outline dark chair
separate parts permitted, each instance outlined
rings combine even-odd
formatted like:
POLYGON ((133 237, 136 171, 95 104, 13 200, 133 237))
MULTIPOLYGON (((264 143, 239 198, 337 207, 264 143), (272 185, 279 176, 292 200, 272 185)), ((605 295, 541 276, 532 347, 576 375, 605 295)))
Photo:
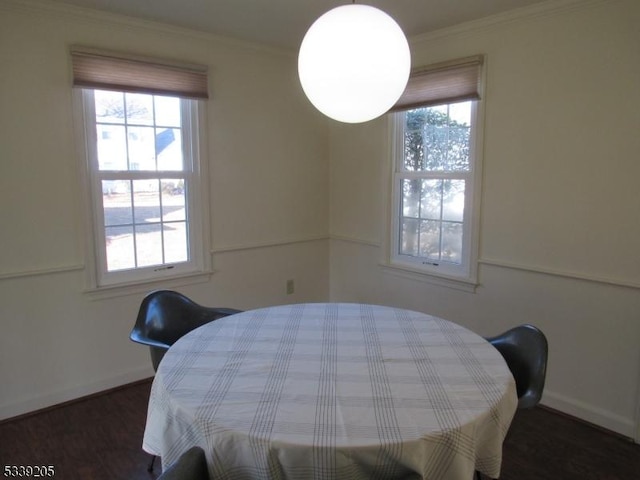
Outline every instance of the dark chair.
POLYGON ((200 326, 220 318, 242 312, 236 309, 204 307, 194 302, 187 297, 177 292, 168 290, 158 290, 148 294, 141 303, 136 322, 130 334, 130 340, 149 346, 154 372, 158 367, 159 363, 170 346, 187 333, 200 326))
POLYGON ((486 339, 502 354, 515 379, 518 398, 518 409, 532 408, 538 404, 542 396, 545 382, 548 352, 548 345, 547 340, 543 332, 533 325, 525 324, 513 328, 500 335, 486 339))
MULTIPOLYGON (((543 332, 533 325, 525 324, 513 328, 497 336, 486 338, 502 355, 515 379, 518 399, 518 409, 532 408, 538 404, 542 396, 545 382, 548 352, 548 342, 543 332)), ((481 480, 481 474, 476 471, 475 479, 481 480)))
POLYGON ((205 454, 202 448, 195 446, 189 449, 180 456, 177 461, 168 467, 158 478, 158 480, 210 480, 205 454))
MULTIPOLYGON (((165 353, 176 341, 189 332, 205 324, 223 317, 242 312, 236 309, 204 307, 194 302, 187 297, 177 292, 168 290, 158 290, 148 294, 141 303, 136 322, 130 334, 130 340, 149 346, 153 368, 156 371, 165 353)), ((153 456, 147 470, 152 472, 156 456, 153 456)))

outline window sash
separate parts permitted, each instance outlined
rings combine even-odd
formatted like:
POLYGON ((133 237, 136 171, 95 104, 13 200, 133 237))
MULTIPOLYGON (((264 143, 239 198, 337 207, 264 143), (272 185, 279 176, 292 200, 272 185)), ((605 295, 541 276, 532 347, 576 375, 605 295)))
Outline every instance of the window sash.
POLYGON ((96 132, 95 107, 93 89, 82 89, 83 112, 85 120, 85 127, 88 175, 90 183, 89 192, 91 197, 95 262, 95 287, 106 287, 131 284, 196 273, 204 271, 205 259, 200 242, 202 235, 202 227, 198 214, 193 210, 196 200, 200 195, 197 178, 197 164, 194 156, 196 147, 197 135, 193 128, 197 125, 197 106, 195 101, 186 99, 181 102, 182 130, 183 170, 160 171, 142 170, 99 170, 96 132), (107 248, 105 234, 105 224, 102 185, 102 180, 137 180, 162 178, 184 179, 186 196, 185 196, 188 260, 184 262, 159 264, 122 270, 108 271, 107 262, 107 248))
POLYGON ((478 213, 475 209, 476 198, 478 161, 477 138, 479 131, 479 120, 478 103, 473 101, 471 113, 471 140, 470 151, 471 157, 469 170, 442 171, 438 170, 408 171, 404 169, 404 155, 405 111, 397 112, 393 115, 394 129, 394 153, 395 157, 392 187, 393 209, 391 226, 390 259, 392 265, 405 267, 417 272, 453 279, 471 279, 475 270, 473 263, 475 257, 474 248, 474 223, 478 221, 475 217, 478 213), (401 253, 401 237, 403 213, 402 208, 402 182, 406 179, 465 179, 464 207, 461 260, 460 264, 444 261, 436 263, 425 257, 408 255, 401 253))
POLYGON ((178 96, 182 98, 201 99, 209 99, 207 66, 194 65, 174 62, 149 57, 137 56, 76 46, 71 48, 71 57, 73 80, 74 87, 121 91, 133 93, 146 93, 160 95, 178 96))
MULTIPOLYGON (((468 273, 470 238, 470 226, 469 217, 472 206, 473 178, 473 172, 414 172, 398 171, 395 175, 394 187, 395 197, 394 236, 392 258, 397 262, 415 266, 419 268, 431 268, 450 275, 458 275, 462 272, 468 273), (402 253, 401 243, 403 239, 402 233, 403 221, 406 217, 403 212, 402 185, 405 180, 464 180, 464 212, 462 220, 457 222, 449 221, 441 216, 432 220, 442 223, 460 223, 462 227, 462 243, 460 264, 443 259, 436 262, 429 258, 419 255, 414 256, 406 253, 402 253)), ((421 221, 427 219, 421 217, 415 219, 421 221)))

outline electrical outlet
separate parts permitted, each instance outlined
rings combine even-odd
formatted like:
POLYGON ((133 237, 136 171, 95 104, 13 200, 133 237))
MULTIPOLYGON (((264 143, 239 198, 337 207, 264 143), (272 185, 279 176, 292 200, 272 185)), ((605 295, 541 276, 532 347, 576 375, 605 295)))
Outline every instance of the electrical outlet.
POLYGON ((295 286, 293 278, 286 281, 286 291, 287 295, 293 294, 295 290, 295 286))

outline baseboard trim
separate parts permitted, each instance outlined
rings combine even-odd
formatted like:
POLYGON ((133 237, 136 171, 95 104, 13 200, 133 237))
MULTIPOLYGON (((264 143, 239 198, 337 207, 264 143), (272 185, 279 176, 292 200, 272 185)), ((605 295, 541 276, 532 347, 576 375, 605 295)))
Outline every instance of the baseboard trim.
POLYGON ((635 427, 633 419, 627 418, 584 402, 549 391, 545 391, 541 404, 540 405, 593 425, 624 437, 632 441, 635 437, 635 427))
POLYGON ((85 385, 55 391, 0 406, 0 423, 11 421, 67 404, 84 400, 90 397, 100 395, 140 382, 148 381, 154 375, 153 368, 149 367, 134 370, 85 385))

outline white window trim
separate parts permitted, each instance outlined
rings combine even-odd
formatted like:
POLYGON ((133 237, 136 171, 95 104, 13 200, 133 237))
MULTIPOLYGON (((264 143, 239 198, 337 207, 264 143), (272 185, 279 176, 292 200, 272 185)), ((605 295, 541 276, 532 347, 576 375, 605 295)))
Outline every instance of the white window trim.
POLYGON ((472 131, 470 151, 474 156, 468 178, 471 183, 471 195, 465 195, 464 246, 463 250, 467 255, 462 267, 454 268, 444 263, 437 266, 422 263, 419 259, 409 260, 394 253, 398 251, 399 206, 397 163, 402 161, 404 147, 400 133, 403 128, 402 112, 388 114, 389 136, 388 189, 387 200, 388 210, 385 232, 384 256, 380 265, 384 272, 423 282, 474 293, 478 283, 478 266, 480 234, 480 212, 484 125, 484 101, 473 101, 472 116, 475 123, 472 131), (468 222, 469 211, 472 217, 468 222))
MULTIPOLYGON (((133 287, 143 285, 157 285, 167 281, 189 282, 189 278, 196 282, 208 279, 211 273, 209 206, 208 183, 208 170, 206 136, 206 102, 199 100, 191 100, 187 115, 183 115, 184 121, 190 124, 182 130, 193 135, 183 135, 183 143, 193 159, 191 171, 187 174, 191 183, 187 193, 187 202, 191 210, 189 220, 190 251, 193 259, 185 264, 173 266, 169 268, 158 266, 132 271, 127 271, 125 275, 101 275, 106 269, 99 269, 98 262, 104 262, 104 241, 101 230, 102 206, 90 184, 96 181, 89 161, 97 159, 95 131, 87 121, 92 102, 86 102, 87 89, 75 88, 73 92, 73 106, 76 135, 76 149, 79 166, 80 195, 82 200, 84 225, 80 233, 83 237, 85 248, 85 292, 90 293, 105 291, 116 294, 120 289, 129 290, 133 287), (191 128, 195 121, 196 128, 191 128)), ((167 171, 167 177, 173 174, 167 171)))

